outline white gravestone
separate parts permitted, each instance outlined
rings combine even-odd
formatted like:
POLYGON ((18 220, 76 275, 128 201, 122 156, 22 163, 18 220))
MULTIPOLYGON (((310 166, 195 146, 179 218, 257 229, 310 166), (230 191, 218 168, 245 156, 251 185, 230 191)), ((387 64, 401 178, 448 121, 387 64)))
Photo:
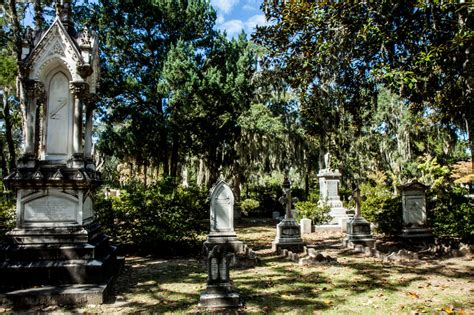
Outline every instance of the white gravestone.
POLYGON ((211 190, 211 204, 210 208, 211 228, 211 233, 222 233, 229 234, 227 232, 234 233, 234 224, 233 220, 234 206, 234 197, 232 191, 228 185, 222 180, 219 180, 216 184, 211 190))
POLYGON ((313 220, 304 218, 305 219, 301 219, 300 222, 301 235, 306 234, 311 234, 312 232, 312 221, 313 220))

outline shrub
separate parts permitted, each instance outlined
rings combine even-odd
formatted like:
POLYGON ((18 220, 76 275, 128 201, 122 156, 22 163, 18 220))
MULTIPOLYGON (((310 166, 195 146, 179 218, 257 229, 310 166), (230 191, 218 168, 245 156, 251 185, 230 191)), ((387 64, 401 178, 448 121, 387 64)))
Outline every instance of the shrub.
POLYGON ((240 203, 240 208, 242 213, 247 216, 251 213, 255 212, 260 206, 260 202, 259 201, 254 199, 249 198, 244 200, 240 203))
POLYGON ((433 233, 437 236, 443 236, 458 237, 468 241, 472 241, 474 237, 474 199, 466 197, 467 191, 455 186, 442 189, 432 190, 428 192, 427 199, 427 217, 428 223, 433 229, 433 233))
POLYGON ((207 193, 194 188, 184 189, 166 181, 147 187, 139 184, 130 185, 121 193, 120 197, 112 197, 107 200, 102 196, 97 198, 96 205, 97 220, 103 225, 109 235, 113 238, 114 242, 130 250, 136 250, 142 252, 152 252, 163 255, 172 255, 188 253, 199 250, 201 246, 199 239, 209 227, 208 219, 204 225, 202 221, 209 218, 209 208, 207 200, 207 193))
POLYGON ((403 223, 401 196, 395 196, 389 191, 388 191, 384 185, 378 183, 374 186, 367 184, 363 184, 360 186, 361 192, 361 213, 364 218, 370 222, 373 222, 376 226, 376 231, 385 234, 394 235, 401 231, 403 223))
POLYGON ((295 203, 296 215, 297 220, 301 220, 303 218, 307 218, 312 220, 313 224, 318 225, 327 223, 331 220, 331 216, 329 215, 330 207, 329 205, 321 205, 316 202, 312 201, 299 201, 295 203))
POLYGON ((5 234, 7 231, 12 229, 15 225, 15 200, 8 198, 8 195, 4 193, 0 193, 0 243, 3 242, 5 234))

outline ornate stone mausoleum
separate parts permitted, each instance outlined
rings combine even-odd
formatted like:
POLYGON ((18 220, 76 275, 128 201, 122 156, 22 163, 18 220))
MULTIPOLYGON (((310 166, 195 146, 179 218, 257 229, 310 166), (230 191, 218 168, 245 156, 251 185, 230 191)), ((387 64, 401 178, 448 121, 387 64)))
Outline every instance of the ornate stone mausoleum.
POLYGON ((28 33, 24 39, 19 81, 20 100, 24 109, 24 153, 18 162, 18 168, 7 177, 6 181, 17 197, 16 214, 16 227, 7 233, 11 243, 0 252, 0 276, 4 286, 27 288, 33 285, 107 284, 119 265, 115 247, 109 245, 107 237, 99 232, 99 227, 94 221, 94 191, 101 181, 92 158, 92 136, 93 114, 99 73, 98 46, 97 37, 87 27, 77 33, 72 25, 70 2, 64 1, 56 5, 56 17, 49 28, 28 33))

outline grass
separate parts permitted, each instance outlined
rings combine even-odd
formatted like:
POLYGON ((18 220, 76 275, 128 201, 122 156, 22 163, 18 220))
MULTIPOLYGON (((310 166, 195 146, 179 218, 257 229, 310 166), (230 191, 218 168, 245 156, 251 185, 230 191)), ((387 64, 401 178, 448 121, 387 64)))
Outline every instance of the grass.
MULTIPOLYGON (((316 244, 329 255, 336 258, 338 262, 333 264, 302 266, 271 253, 270 245, 275 235, 274 225, 254 223, 236 228, 239 238, 256 250, 262 262, 258 267, 232 270, 231 277, 237 290, 246 303, 242 311, 250 313, 300 313, 349 314, 454 313, 474 314, 474 282, 473 277, 474 263, 466 258, 454 258, 439 260, 421 260, 407 264, 395 263, 388 263, 376 258, 368 258, 339 246, 341 235, 332 233, 322 234, 313 234, 306 238, 307 242, 316 244)), ((197 307, 200 292, 204 290, 207 276, 205 267, 200 259, 177 259, 165 260, 148 257, 127 257, 125 270, 120 274, 115 287, 116 295, 115 300, 103 305, 90 305, 76 309, 54 308, 44 309, 50 311, 93 313, 196 313, 200 311, 197 307)))

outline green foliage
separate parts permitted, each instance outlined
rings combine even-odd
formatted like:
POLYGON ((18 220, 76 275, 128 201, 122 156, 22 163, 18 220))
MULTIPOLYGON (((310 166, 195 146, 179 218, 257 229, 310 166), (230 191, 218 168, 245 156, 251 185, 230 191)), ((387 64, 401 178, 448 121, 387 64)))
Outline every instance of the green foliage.
POLYGON ((451 188, 434 191, 433 189, 428 195, 427 210, 427 217, 428 223, 433 229, 433 233, 438 236, 445 236, 458 237, 463 239, 472 241, 474 238, 474 199, 466 197, 467 191, 459 188, 460 187, 449 187, 451 188))
MULTIPOLYGON (((2 192, 0 195, 0 242, 1 244, 5 232, 11 229, 15 226, 15 200, 11 199, 6 193, 2 192)), ((0 189, 4 190, 3 189, 3 183, 0 183, 0 189)))
POLYGON ((208 227, 208 223, 203 225, 201 221, 208 218, 209 213, 207 199, 207 194, 194 188, 186 189, 174 186, 171 181, 164 181, 146 188, 142 184, 136 183, 125 188, 119 197, 112 197, 108 200, 101 196, 96 201, 96 210, 98 221, 105 227, 107 234, 111 236, 115 243, 130 249, 159 255, 182 254, 190 249, 199 251, 200 245, 199 238, 208 227))
POLYGON ((373 185, 365 183, 360 186, 361 192, 361 213, 364 218, 370 222, 375 223, 377 231, 385 234, 394 235, 401 230, 403 222, 401 198, 400 196, 394 196, 386 187, 386 186, 380 183, 373 185))
POLYGON ((298 221, 304 218, 311 219, 314 225, 325 224, 329 222, 331 218, 329 214, 330 210, 330 205, 320 205, 317 201, 313 201, 307 200, 309 201, 299 201, 295 203, 296 215, 298 221))
POLYGON ((240 207, 243 214, 247 216, 251 213, 255 212, 260 206, 260 202, 257 200, 249 198, 247 198, 241 202, 240 207))

